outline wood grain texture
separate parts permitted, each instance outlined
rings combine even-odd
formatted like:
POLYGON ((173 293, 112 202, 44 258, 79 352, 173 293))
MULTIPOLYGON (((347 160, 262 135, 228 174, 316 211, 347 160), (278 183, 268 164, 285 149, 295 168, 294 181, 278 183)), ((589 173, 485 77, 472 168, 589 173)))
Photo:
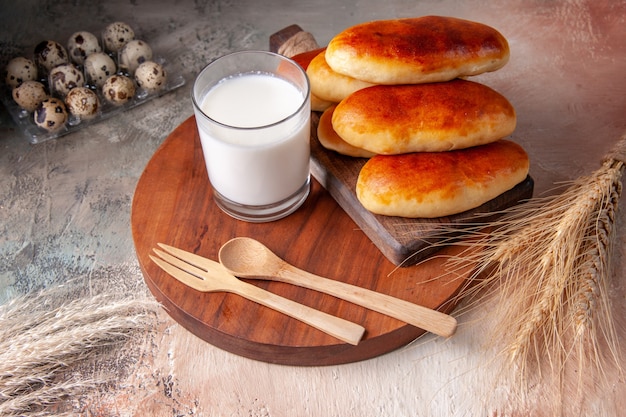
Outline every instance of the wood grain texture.
MULTIPOLYGON (((423 330, 328 295, 283 283, 250 281, 277 294, 362 325, 367 329, 360 345, 353 346, 338 340, 296 320, 232 294, 197 292, 178 282, 157 267, 147 256, 159 241, 216 260, 220 245, 236 236, 249 236, 260 240, 288 262, 316 274, 374 290, 449 313, 454 307, 453 299, 469 271, 446 275, 443 265, 446 257, 438 257, 418 265, 406 268, 398 268, 386 258, 318 182, 313 180, 311 193, 304 205, 294 214, 276 222, 256 224, 237 221, 220 211, 213 201, 194 118, 191 117, 174 130, 152 157, 138 182, 132 205, 131 219, 132 233, 138 258, 147 286, 174 319, 190 331, 211 344, 233 353, 265 362, 294 365, 329 365, 359 361, 386 353, 405 345, 423 334, 423 330)), ((448 247, 441 254, 457 254, 462 248, 448 247)))

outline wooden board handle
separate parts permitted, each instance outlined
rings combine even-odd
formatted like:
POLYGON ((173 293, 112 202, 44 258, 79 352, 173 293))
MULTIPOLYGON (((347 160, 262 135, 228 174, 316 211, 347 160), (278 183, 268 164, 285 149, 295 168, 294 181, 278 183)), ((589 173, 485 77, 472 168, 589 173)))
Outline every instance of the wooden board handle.
POLYGON ((270 46, 270 51, 289 57, 292 57, 301 53, 320 48, 312 34, 305 32, 299 25, 291 25, 281 30, 270 36, 269 44, 270 46))

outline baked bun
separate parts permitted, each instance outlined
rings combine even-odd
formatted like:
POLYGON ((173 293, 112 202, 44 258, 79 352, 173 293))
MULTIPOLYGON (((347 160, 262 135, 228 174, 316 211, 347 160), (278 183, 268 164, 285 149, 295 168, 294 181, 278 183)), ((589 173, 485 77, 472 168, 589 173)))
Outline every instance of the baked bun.
MULTIPOLYGON (((297 63, 306 71, 312 59, 316 56, 325 51, 325 48, 320 48, 304 52, 296 55, 291 58, 297 63)), ((335 103, 331 101, 325 100, 317 96, 313 91, 311 86, 311 93, 310 98, 312 111, 318 111, 322 112, 335 103)))
POLYGON ((346 29, 338 34, 329 42, 326 52, 327 63, 335 72, 375 84, 398 84, 448 81, 458 77, 474 75, 499 69, 508 62, 510 52, 507 40, 496 30, 483 24, 457 18, 436 16, 374 21, 360 24, 346 29))
POLYGON ((414 152, 426 152, 447 151, 481 145, 498 140, 512 133, 516 125, 516 115, 513 107, 506 98, 492 89, 479 83, 458 79, 443 83, 436 83, 392 86, 378 85, 357 91, 338 104, 333 114, 332 123, 335 130, 345 141, 356 147, 378 154, 396 154, 414 152))
POLYGON ((338 103, 352 93, 361 89, 374 85, 374 84, 356 79, 333 71, 328 65, 325 58, 325 53, 322 52, 312 59, 307 69, 307 74, 309 78, 311 87, 311 92, 323 100, 338 103))
POLYGON ((336 105, 334 105, 324 111, 320 118, 317 129, 317 137, 323 147, 325 148, 347 156, 368 158, 375 155, 374 153, 352 146, 343 140, 334 130, 332 126, 332 115, 336 105))
POLYGON ((488 144, 458 151, 427 153, 416 153, 388 156, 374 156, 364 164, 357 179, 356 190, 357 198, 366 209, 376 214, 414 218, 433 218, 457 214, 478 207, 514 187, 527 177, 529 169, 529 159, 522 147, 506 139, 488 144))
POLYGON ((306 71, 312 60, 314 58, 319 54, 324 52, 326 48, 322 47, 323 48, 318 48, 313 50, 302 52, 290 58, 295 61, 299 65, 306 71))

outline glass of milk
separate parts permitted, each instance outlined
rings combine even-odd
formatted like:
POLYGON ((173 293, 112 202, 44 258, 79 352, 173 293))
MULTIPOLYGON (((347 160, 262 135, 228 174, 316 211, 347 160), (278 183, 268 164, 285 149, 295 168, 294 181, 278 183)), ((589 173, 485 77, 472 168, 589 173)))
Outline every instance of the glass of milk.
POLYGON ((310 186, 309 158, 310 154, 310 88, 306 73, 297 63, 281 55, 262 51, 244 51, 230 54, 217 59, 205 67, 196 78, 192 92, 193 106, 205 161, 215 200, 218 206, 225 212, 235 218, 251 222, 264 222, 277 220, 294 212, 308 197, 310 186))

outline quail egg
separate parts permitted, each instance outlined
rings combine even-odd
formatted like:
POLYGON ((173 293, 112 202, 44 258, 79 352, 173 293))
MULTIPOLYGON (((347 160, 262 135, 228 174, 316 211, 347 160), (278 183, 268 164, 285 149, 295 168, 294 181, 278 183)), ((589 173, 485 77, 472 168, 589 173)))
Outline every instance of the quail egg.
POLYGON ((138 66, 135 72, 135 78, 139 87, 149 92, 152 92, 160 90, 165 86, 166 80, 166 73, 161 65, 153 61, 146 61, 138 66))
POLYGON ((78 87, 69 91, 69 92, 65 98, 65 103, 70 114, 82 119, 90 119, 97 116, 100 105, 97 94, 92 90, 86 87, 78 87))
POLYGON ((97 37, 93 33, 85 31, 80 31, 73 34, 68 40, 67 49, 70 59, 75 63, 79 65, 83 64, 86 57, 93 53, 98 52, 102 50, 97 37))
POLYGON ((68 63, 69 59, 66 49, 58 42, 51 40, 43 41, 36 45, 34 52, 36 62, 40 67, 46 71, 49 71, 57 65, 68 63))
POLYGON ((104 29, 102 36, 104 46, 107 51, 112 52, 118 52, 127 43, 135 38, 135 33, 131 26, 123 22, 113 22, 104 29))
POLYGON ((39 104, 34 113, 34 121, 36 125, 50 132, 60 131, 65 125, 68 119, 68 115, 66 107, 62 100, 52 97, 44 100, 39 104))
POLYGON ((52 92, 64 96, 73 88, 83 86, 84 84, 84 77, 81 71, 72 64, 63 64, 55 67, 50 71, 49 78, 49 84, 52 92))
POLYGON ((141 40, 132 40, 125 45, 120 52, 119 59, 119 68, 125 70, 130 74, 134 74, 135 70, 141 63, 152 60, 153 52, 150 46, 145 42, 141 40))
POLYGON ((136 90, 134 82, 130 78, 123 75, 113 75, 107 79, 102 88, 102 92, 106 100, 117 106, 122 105, 128 102, 134 97, 136 90))
POLYGON ((117 70, 116 64, 110 56, 103 52, 97 52, 87 56, 84 62, 84 68, 88 84, 98 87, 102 87, 102 86, 108 77, 115 74, 117 70))
POLYGON ((29 80, 37 80, 37 75, 38 73, 36 65, 32 60, 25 57, 15 57, 9 61, 6 67, 6 76, 5 80, 7 85, 11 88, 15 88, 23 82, 29 80))
POLYGON ((48 94, 44 85, 40 82, 32 80, 26 80, 12 90, 12 96, 14 101, 23 109, 29 112, 33 112, 41 102, 47 98, 48 94))

